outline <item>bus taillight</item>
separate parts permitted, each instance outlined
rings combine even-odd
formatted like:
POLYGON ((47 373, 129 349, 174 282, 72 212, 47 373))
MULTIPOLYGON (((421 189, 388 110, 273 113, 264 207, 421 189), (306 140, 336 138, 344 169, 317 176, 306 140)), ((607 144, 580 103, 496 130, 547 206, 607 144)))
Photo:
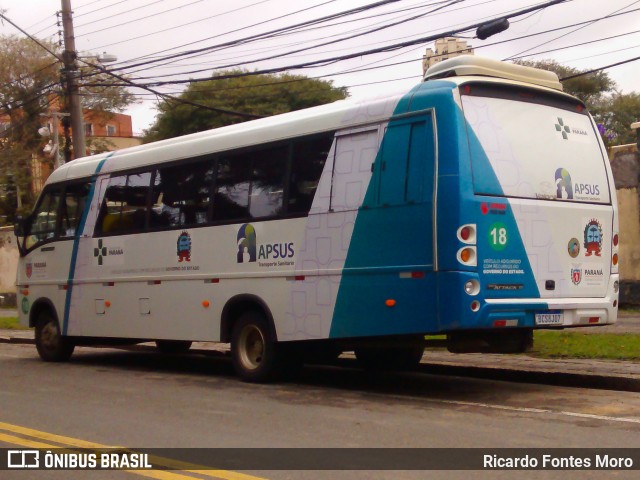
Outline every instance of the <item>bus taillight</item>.
POLYGON ((458 228, 457 235, 458 238, 461 242, 472 245, 476 243, 476 228, 475 224, 468 224, 462 226, 458 228))
POLYGON ((471 246, 467 246, 460 249, 457 254, 458 261, 463 264, 469 266, 477 266, 477 259, 476 248, 471 246))
POLYGON ((619 246, 619 234, 615 231, 613 232, 612 241, 611 264, 611 273, 618 273, 619 257, 619 252, 618 254, 619 246))

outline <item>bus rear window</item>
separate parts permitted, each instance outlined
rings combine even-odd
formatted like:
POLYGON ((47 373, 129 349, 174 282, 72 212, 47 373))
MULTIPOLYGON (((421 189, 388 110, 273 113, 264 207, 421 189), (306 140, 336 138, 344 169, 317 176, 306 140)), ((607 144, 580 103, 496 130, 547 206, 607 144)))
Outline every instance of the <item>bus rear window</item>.
POLYGON ((533 90, 473 84, 460 86, 461 98, 465 117, 472 165, 474 190, 476 194, 497 196, 608 204, 610 200, 606 166, 597 131, 581 103, 566 97, 533 90))

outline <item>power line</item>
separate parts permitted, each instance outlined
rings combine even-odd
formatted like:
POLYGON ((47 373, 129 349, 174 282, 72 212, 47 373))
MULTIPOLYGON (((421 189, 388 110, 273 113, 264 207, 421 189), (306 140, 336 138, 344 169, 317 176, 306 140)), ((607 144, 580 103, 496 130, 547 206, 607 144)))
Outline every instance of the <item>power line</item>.
MULTIPOLYGON (((112 4, 107 5, 103 7, 92 10, 88 12, 83 13, 76 15, 75 16, 76 19, 80 17, 84 16, 113 7, 119 4, 126 2, 128 0, 121 0, 117 2, 112 4)), ((98 2, 93 2, 91 3, 84 6, 87 6, 98 2)), ((77 8, 81 8, 83 7, 79 7, 77 8)))
MULTIPOLYGON (((196 0, 186 4, 159 12, 154 13, 146 16, 119 23, 108 27, 91 31, 90 34, 93 34, 101 32, 114 28, 126 25, 150 18, 193 5, 204 1, 206 0, 196 0)), ((155 1, 133 9, 113 15, 108 19, 121 15, 128 15, 131 11, 138 10, 166 0, 157 0, 155 1)), ((107 19, 99 19, 80 25, 79 28, 102 21, 107 19)), ((89 34, 81 34, 76 36, 81 37, 89 34)))
MULTIPOLYGON (((129 42, 130 41, 148 37, 169 31, 198 23, 231 13, 245 9, 253 6, 271 1, 272 0, 260 0, 260 1, 222 13, 206 17, 193 21, 174 26, 149 33, 142 35, 140 35, 123 40, 102 45, 94 48, 97 50, 107 47, 129 42)), ((324 2, 322 5, 337 0, 332 0, 329 2, 324 2)))
MULTIPOLYGON (((392 12, 385 12, 366 17, 334 23, 330 25, 325 25, 314 27, 296 32, 306 31, 307 32, 314 29, 325 28, 329 26, 333 26, 350 22, 359 21, 408 10, 413 10, 417 8, 422 8, 426 5, 422 5, 418 7, 414 6, 392 12)), ((239 55, 239 53, 245 53, 260 51, 271 51, 276 50, 282 47, 289 47, 293 45, 300 45, 300 42, 294 42, 284 45, 268 47, 239 52, 232 55, 236 59, 247 55, 239 55)), ((488 0, 474 5, 470 5, 458 8, 450 9, 447 13, 478 6, 497 1, 498 0, 488 0)), ((207 61, 181 65, 185 67, 203 65, 208 65, 213 69, 212 60, 207 61)), ((332 53, 332 52, 348 50, 353 47, 322 51, 317 53, 332 53)), ((154 66, 155 69, 163 68, 173 62, 167 62, 167 63, 154 66)), ((317 40, 320 40, 335 37, 339 35, 330 35, 317 40)), ((145 70, 147 70, 143 68, 129 72, 130 74, 145 70)), ((372 44, 380 44, 390 40, 374 42, 372 44)), ((395 40, 410 38, 410 36, 396 38, 395 40)), ((157 75, 149 78, 157 78, 162 75, 157 75)), ((288 58, 295 58, 297 55, 292 55, 288 58)), ((175 68, 175 64, 167 68, 175 68)), ((440 15, 438 13, 431 16, 440 15)), ((308 41, 303 42, 308 44, 308 41)), ((434 3, 428 5, 434 5, 434 3)))
POLYGON ((202 105, 194 102, 159 92, 147 86, 137 84, 120 75, 115 74, 98 65, 92 64, 81 59, 80 60, 84 63, 97 69, 108 75, 118 79, 132 87, 140 88, 157 95, 163 98, 171 100, 176 102, 214 111, 220 113, 252 119, 261 118, 261 116, 252 114, 202 105))
POLYGON ((100 3, 106 0, 94 0, 90 2, 82 5, 76 6, 75 9, 76 11, 87 7, 96 3, 100 3))
POLYGON ((576 74, 561 78, 560 81, 564 81, 576 78, 594 73, 614 67, 625 64, 635 61, 640 60, 640 56, 636 57, 625 60, 594 69, 586 71, 576 74))
MULTIPOLYGON (((156 86, 171 84, 189 83, 216 79, 224 79, 268 73, 276 73, 288 70, 292 70, 316 67, 332 64, 341 61, 374 54, 384 52, 392 51, 418 44, 425 43, 447 36, 454 36, 459 33, 475 29, 487 22, 482 22, 469 25, 455 29, 404 42, 389 45, 381 47, 323 59, 319 60, 312 60, 292 65, 280 67, 276 67, 233 74, 217 75, 213 77, 208 77, 182 80, 151 82, 147 85, 156 86)), ((552 0, 541 4, 520 10, 498 18, 510 18, 529 13, 537 9, 543 8, 565 2, 566 0, 552 0)))
MULTIPOLYGON (((320 47, 330 45, 355 38, 374 33, 411 21, 421 18, 452 5, 462 2, 466 0, 452 0, 447 3, 430 11, 416 15, 412 17, 378 27, 362 32, 356 33, 346 37, 328 41, 307 47, 300 48, 290 51, 256 59, 250 61, 240 62, 219 66, 217 68, 222 69, 231 68, 253 63, 275 59, 310 50, 320 47)), ((211 69, 205 68, 185 72, 162 75, 163 76, 185 75, 189 74, 200 73, 211 69)), ((158 76, 152 77, 141 77, 141 79, 153 78, 157 78, 158 76)))
MULTIPOLYGON (((637 30, 625 33, 602 38, 583 42, 567 46, 561 47, 556 48, 534 53, 512 57, 509 59, 513 60, 536 55, 540 55, 553 52, 560 51, 562 50, 590 44, 621 37, 633 34, 640 33, 640 30, 637 30)), ((584 58, 589 58, 588 56, 584 58)))
MULTIPOLYGON (((310 77, 306 77, 299 79, 291 79, 283 81, 271 82, 250 86, 238 86, 221 88, 216 86, 215 91, 226 90, 231 90, 249 88, 255 88, 263 86, 270 86, 280 84, 298 82, 308 78, 315 79, 330 77, 372 70, 421 61, 422 58, 408 60, 382 65, 371 67, 364 67, 310 77)), ((543 31, 485 44, 474 48, 477 50, 505 43, 533 37, 565 29, 592 22, 592 20, 583 21, 543 31)), ((589 43, 606 40, 617 37, 617 36, 600 38, 589 43)), ((194 89, 194 91, 202 92, 210 91, 211 87, 204 89, 194 89)), ((576 44, 553 50, 567 49, 582 44, 576 44)), ((636 11, 640 9, 635 10, 618 14, 623 15, 636 11)), ((218 77, 210 77, 204 80, 216 80, 218 77)), ((177 82, 166 82, 166 84, 172 84, 177 82)), ((629 32, 625 35, 636 32, 629 32)))
POLYGON ((5 15, 4 15, 0 9, 0 18, 4 19, 8 23, 25 35, 57 59, 60 60, 62 59, 48 47, 42 43, 36 38, 31 35, 12 21, 5 15))
MULTIPOLYGON (((221 113, 238 116, 245 118, 260 118, 260 116, 246 113, 223 109, 216 108, 198 104, 193 102, 157 92, 151 88, 147 86, 138 85, 121 76, 108 71, 101 66, 95 65, 80 59, 84 63, 93 67, 131 86, 143 89, 156 94, 164 98, 168 98, 177 102, 215 111, 221 113)), ((55 53, 8 18, 0 10, 0 17, 9 23, 29 38, 56 58, 60 59, 55 53)))
MULTIPOLYGON (((119 70, 132 68, 149 64, 191 55, 224 47, 242 44, 252 41, 266 38, 276 33, 287 31, 306 25, 321 23, 331 19, 338 18, 374 8, 384 5, 397 2, 402 0, 382 0, 377 2, 360 7, 292 25, 235 40, 214 45, 158 57, 152 60, 149 60, 120 67, 119 70)), ((195 42, 191 42, 147 55, 140 58, 145 58, 154 55, 204 41, 200 40, 195 42)), ((207 40, 248 28, 243 26, 242 28, 207 38, 207 40)), ((256 23, 250 27, 259 25, 273 20, 273 19, 256 23)), ((297 13, 296 12, 275 18, 278 19, 297 13)), ((561 2, 567 0, 557 0, 561 2)))
POLYGON ((568 32, 550 40, 542 43, 533 47, 526 49, 516 54, 511 56, 502 60, 510 60, 517 56, 535 49, 541 46, 555 41, 579 30, 587 27, 594 23, 611 17, 623 10, 628 8, 635 4, 640 3, 640 0, 636 0, 628 5, 612 12, 604 17, 595 20, 588 24, 581 26, 570 32, 568 32))
POLYGON ((640 44, 634 46, 622 48, 596 54, 584 57, 571 59, 569 60, 564 60, 563 63, 567 63, 586 59, 593 58, 604 55, 608 55, 610 54, 628 50, 633 49, 640 48, 640 44))

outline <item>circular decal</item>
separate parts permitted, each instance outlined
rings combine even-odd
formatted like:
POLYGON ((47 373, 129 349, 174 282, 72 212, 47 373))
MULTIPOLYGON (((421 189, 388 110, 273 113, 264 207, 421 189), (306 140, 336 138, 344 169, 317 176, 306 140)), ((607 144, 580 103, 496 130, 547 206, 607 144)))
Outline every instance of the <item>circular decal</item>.
POLYGON ((580 242, 575 238, 571 238, 571 239, 568 244, 568 252, 571 257, 574 258, 578 257, 578 256, 580 252, 580 242))
POLYGON ((507 229, 505 225, 501 223, 495 223, 490 226, 489 231, 488 237, 489 243, 492 249, 499 251, 503 250, 507 246, 508 238, 507 229))
POLYGON ((29 301, 27 297, 23 297, 21 304, 21 308, 23 313, 26 314, 28 314, 30 308, 30 304, 29 301))

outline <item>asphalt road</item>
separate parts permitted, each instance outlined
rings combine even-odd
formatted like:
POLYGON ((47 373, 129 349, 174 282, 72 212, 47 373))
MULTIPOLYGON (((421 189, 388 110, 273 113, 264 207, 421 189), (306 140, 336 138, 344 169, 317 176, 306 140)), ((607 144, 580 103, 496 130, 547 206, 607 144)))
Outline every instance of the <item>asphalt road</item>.
MULTIPOLYGON (((69 364, 51 364, 38 361, 33 345, 0 344, 0 447, 25 447, 27 439, 47 444, 79 444, 83 441, 104 446, 147 447, 414 447, 541 448, 558 447, 591 448, 637 447, 640 443, 640 396, 635 393, 558 387, 418 374, 368 374, 353 368, 307 367, 295 381, 270 385, 251 385, 240 382, 233 374, 227 358, 195 355, 170 356, 147 352, 79 348, 69 364)), ((602 478, 605 472, 591 471, 556 472, 494 472, 354 471, 252 471, 247 478, 233 472, 208 472, 205 476, 182 472, 158 472, 161 479, 221 478, 249 480, 256 477, 274 479, 339 479, 505 478, 602 478)), ((2 479, 132 478, 131 472, 37 472, 0 472, 2 479)), ((615 472, 617 478, 636 478, 637 472, 615 472)))

